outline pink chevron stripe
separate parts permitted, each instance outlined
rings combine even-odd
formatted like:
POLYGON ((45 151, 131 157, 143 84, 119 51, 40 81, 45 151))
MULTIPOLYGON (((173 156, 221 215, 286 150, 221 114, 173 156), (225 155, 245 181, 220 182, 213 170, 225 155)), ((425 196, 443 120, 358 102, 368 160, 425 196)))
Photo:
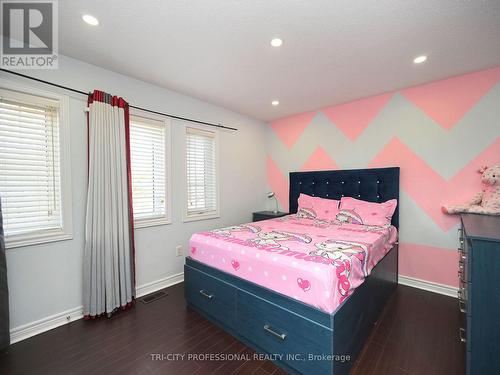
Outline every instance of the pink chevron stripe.
POLYGON ((410 88, 400 91, 403 95, 444 128, 449 130, 500 80, 500 67, 464 75, 410 88))
POLYGON ((278 167, 271 157, 268 154, 267 161, 267 176, 268 182, 272 190, 275 194, 278 201, 282 209, 287 213, 289 209, 288 194, 289 187, 288 184, 288 180, 278 167))
POLYGON ((481 189, 480 175, 476 171, 483 165, 492 165, 500 162, 500 136, 492 144, 471 161, 458 173, 448 181, 445 180, 397 138, 393 138, 375 158, 370 164, 371 167, 400 165, 401 169, 401 186, 444 232, 455 226, 458 220, 457 216, 444 215, 439 208, 444 204, 462 202, 472 198, 475 193, 481 189))
POLYGON ((399 248, 399 274, 402 275, 429 281, 454 287, 458 287, 457 267, 458 261, 458 251, 443 248, 409 243, 400 243, 399 248))
POLYGON ((337 105, 323 109, 322 112, 352 140, 355 140, 366 128, 387 103, 392 96, 392 94, 383 94, 343 104, 337 105))
POLYGON ((338 167, 335 163, 324 150, 322 147, 318 147, 311 155, 308 159, 299 170, 303 171, 326 170, 338 169, 338 167))
POLYGON ((295 143, 312 120, 316 114, 316 112, 307 112, 297 115, 291 116, 276 120, 270 123, 271 128, 272 128, 280 139, 289 149, 292 148, 295 143))

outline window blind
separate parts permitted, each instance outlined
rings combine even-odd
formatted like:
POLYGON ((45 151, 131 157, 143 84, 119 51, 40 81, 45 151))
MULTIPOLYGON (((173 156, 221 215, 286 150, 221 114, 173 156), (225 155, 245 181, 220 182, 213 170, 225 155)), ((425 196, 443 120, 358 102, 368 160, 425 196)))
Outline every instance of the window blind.
POLYGON ((187 127, 186 130, 186 144, 187 190, 187 212, 188 216, 208 214, 217 212, 217 195, 216 146, 215 133, 187 127))
POLYGON ((130 129, 131 166, 132 178, 133 198, 134 220, 158 219, 165 216, 166 212, 165 199, 166 194, 165 187, 165 126, 164 122, 131 115, 130 129))
POLYGON ((0 99, 0 196, 2 200, 4 227, 6 237, 62 228, 61 204, 60 157, 59 130, 59 111, 57 105, 58 101, 44 100, 39 97, 23 95, 24 100, 19 100, 17 95, 13 94, 11 99, 3 90, 0 99))

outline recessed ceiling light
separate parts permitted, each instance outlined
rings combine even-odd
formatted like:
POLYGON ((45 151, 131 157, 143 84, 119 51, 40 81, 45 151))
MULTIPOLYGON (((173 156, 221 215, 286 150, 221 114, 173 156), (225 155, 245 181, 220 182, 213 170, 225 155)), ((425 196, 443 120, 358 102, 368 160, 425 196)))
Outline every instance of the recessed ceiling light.
POLYGON ((99 21, 95 17, 91 15, 86 14, 82 16, 82 18, 86 23, 90 25, 95 26, 99 24, 99 21))
POLYGON ((283 44, 283 40, 279 38, 275 38, 270 41, 272 42, 270 42, 273 47, 279 47, 283 44))
POLYGON ((412 61, 416 64, 419 64, 425 62, 427 60, 427 56, 423 55, 417 57, 412 61))
POLYGON ((278 106, 279 105, 279 101, 278 100, 274 100, 270 103, 274 106, 278 106))

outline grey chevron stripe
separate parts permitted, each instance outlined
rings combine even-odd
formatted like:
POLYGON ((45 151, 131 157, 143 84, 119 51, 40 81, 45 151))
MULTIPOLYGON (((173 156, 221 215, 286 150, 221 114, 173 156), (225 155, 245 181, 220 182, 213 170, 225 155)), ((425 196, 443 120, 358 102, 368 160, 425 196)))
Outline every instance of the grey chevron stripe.
POLYGON ((318 113, 290 151, 269 127, 268 147, 271 156, 282 171, 286 172, 299 169, 307 160, 317 147, 321 146, 340 168, 361 168, 366 166, 385 146, 393 137, 397 137, 446 180, 457 173, 500 135, 500 113, 497 109, 500 98, 500 84, 496 84, 451 130, 444 129, 412 103, 399 94, 395 94, 373 121, 356 140, 352 141, 322 113, 318 113))
POLYGON ((439 247, 453 250, 457 250, 458 240, 458 224, 445 233, 441 228, 435 224, 431 217, 415 203, 415 202, 403 189, 400 193, 400 228, 399 235, 400 242, 405 242, 425 245, 439 247))

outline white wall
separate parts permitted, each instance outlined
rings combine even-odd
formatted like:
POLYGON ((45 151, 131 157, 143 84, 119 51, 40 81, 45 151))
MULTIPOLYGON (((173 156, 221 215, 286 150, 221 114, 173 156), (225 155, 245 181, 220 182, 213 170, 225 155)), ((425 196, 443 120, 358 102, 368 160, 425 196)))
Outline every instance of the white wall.
MULTIPOLYGON (((182 244, 186 250, 191 233, 230 224, 250 221, 252 211, 266 208, 266 177, 264 144, 266 135, 265 124, 222 108, 125 76, 73 59, 61 57, 58 71, 25 71, 21 73, 85 91, 98 89, 123 97, 131 104, 155 110, 236 127, 238 132, 220 131, 220 203, 221 215, 220 219, 182 223, 183 153, 182 121, 172 120, 172 177, 173 197, 172 224, 146 228, 136 229, 136 266, 138 287, 175 276, 183 272, 184 257, 175 257, 175 245, 182 244)), ((70 94, 72 188, 74 238, 70 240, 7 250, 8 278, 10 294, 11 329, 16 331, 37 321, 71 310, 78 309, 82 303, 82 260, 84 244, 84 222, 86 194, 86 124, 84 112, 86 105, 85 98, 77 94, 70 94)), ((69 92, 0 72, 0 78, 66 94, 69 92)))

